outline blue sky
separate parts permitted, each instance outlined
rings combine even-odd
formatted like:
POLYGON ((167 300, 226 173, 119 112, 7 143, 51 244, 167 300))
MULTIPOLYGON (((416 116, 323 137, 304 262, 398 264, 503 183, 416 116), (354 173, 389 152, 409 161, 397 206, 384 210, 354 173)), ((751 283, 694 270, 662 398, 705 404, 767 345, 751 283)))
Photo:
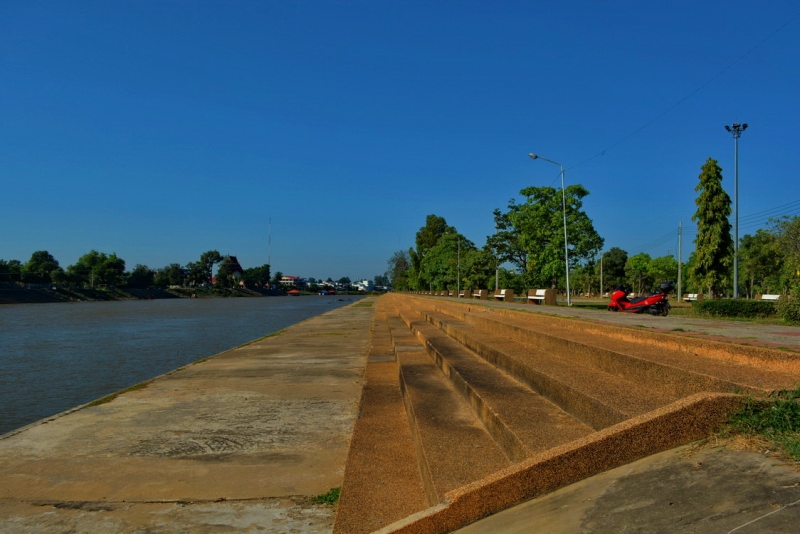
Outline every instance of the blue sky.
MULTIPOLYGON (((770 214, 800 214, 800 98, 800 10, 796 2, 694 1, 617 2, 86 2, 0 2, 0 258, 27 260, 33 251, 47 249, 65 266, 92 249, 119 254, 130 267, 139 262, 154 267, 193 261, 209 248, 237 255, 245 268, 268 262, 268 221, 272 219, 272 270, 307 277, 370 277, 384 272, 392 252, 410 247, 427 214, 437 213, 480 246, 493 230, 492 212, 529 185, 558 185, 558 167, 526 157, 530 151, 565 164, 567 183, 582 183, 591 193, 584 206, 607 245, 657 256, 675 252, 678 221, 690 227, 700 167, 709 156, 719 160, 728 190, 733 194, 733 140, 723 127, 736 121, 750 124, 740 141, 740 215, 754 215, 739 233, 754 232, 770 214)), ((684 242, 684 257, 692 250, 691 227, 684 242)))

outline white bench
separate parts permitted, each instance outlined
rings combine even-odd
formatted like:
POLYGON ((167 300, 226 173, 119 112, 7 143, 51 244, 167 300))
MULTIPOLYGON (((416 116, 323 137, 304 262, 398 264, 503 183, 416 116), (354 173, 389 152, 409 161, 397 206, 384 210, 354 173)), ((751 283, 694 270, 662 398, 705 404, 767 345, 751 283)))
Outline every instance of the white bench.
POLYGON ((537 289, 535 293, 536 294, 531 295, 529 291, 528 300, 537 303, 542 303, 545 299, 545 295, 546 289, 537 289))
POLYGON ((764 295, 760 295, 760 299, 757 295, 757 299, 762 300, 776 301, 780 299, 781 295, 777 294, 762 294, 764 295))
POLYGON ((687 302, 702 300, 703 300, 703 295, 701 294, 686 294, 683 298, 684 301, 687 302))
POLYGON ((500 289, 493 293, 493 297, 497 300, 501 301, 512 302, 514 301, 514 293, 513 289, 500 289))

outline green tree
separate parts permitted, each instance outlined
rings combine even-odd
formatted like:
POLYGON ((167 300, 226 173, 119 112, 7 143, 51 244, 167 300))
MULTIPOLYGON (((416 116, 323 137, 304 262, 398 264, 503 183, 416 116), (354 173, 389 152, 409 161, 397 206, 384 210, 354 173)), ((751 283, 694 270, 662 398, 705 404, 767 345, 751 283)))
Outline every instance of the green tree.
POLYGON ((470 289, 487 289, 494 286, 495 268, 495 255, 492 249, 488 245, 481 248, 473 248, 462 252, 461 282, 460 287, 470 289))
MULTIPOLYGON (((611 289, 622 286, 626 283, 626 275, 625 268, 628 257, 627 252, 617 247, 613 247, 603 254, 603 263, 602 267, 603 273, 603 285, 604 289, 611 289)), ((599 261, 596 267, 599 275, 599 261)))
POLYGON ((28 262, 22 268, 22 281, 27 283, 42 284, 48 284, 52 282, 51 274, 53 271, 61 269, 59 262, 48 252, 43 250, 34 252, 28 262))
POLYGON ((697 210, 692 220, 697 222, 696 251, 696 262, 690 276, 698 286, 708 288, 710 298, 717 298, 729 274, 733 252, 733 243, 729 218, 731 211, 731 199, 722 186, 722 170, 714 159, 709 158, 701 168, 701 172, 696 190, 700 194, 696 200, 697 210))
POLYGON ((177 263, 173 263, 163 268, 158 269, 154 282, 157 287, 182 286, 186 284, 186 279, 185 270, 177 263))
POLYGON ((397 290, 402 290, 409 289, 409 282, 408 273, 411 268, 411 261, 408 251, 400 250, 392 254, 391 258, 387 261, 389 269, 387 273, 390 279, 392 287, 397 290))
POLYGON ((455 289, 457 285, 458 272, 459 240, 461 254, 466 254, 471 250, 475 249, 475 245, 469 240, 459 234, 453 233, 446 233, 441 236, 436 244, 428 250, 420 263, 420 278, 426 281, 433 290, 455 289))
POLYGON ((628 280, 634 287, 638 287, 637 293, 642 293, 643 287, 647 287, 651 282, 649 275, 650 269, 651 257, 646 253, 643 252, 628 258, 625 268, 626 276, 628 280))
POLYGON ((220 261, 217 272, 216 277, 215 287, 224 288, 230 288, 236 286, 235 274, 232 268, 232 265, 227 256, 220 261))
POLYGON ((784 292, 788 293, 790 287, 796 287, 795 298, 800 294, 800 216, 785 217, 774 222, 775 231, 778 237, 778 244, 784 261, 783 274, 784 292))
POLYGON ((141 289, 145 289, 154 286, 156 271, 145 265, 137 264, 132 271, 128 275, 127 282, 128 287, 141 289))
POLYGON ((261 266, 245 269, 243 273, 242 278, 247 286, 254 287, 264 287, 268 285, 270 280, 270 264, 265 264, 261 266))
POLYGON ((119 285, 124 281, 125 262, 114 253, 109 255, 92 250, 90 252, 80 257, 75 264, 68 267, 67 274, 76 282, 80 284, 89 285, 93 287, 97 285, 119 285))
POLYGON ((416 251, 413 248, 408 251, 411 266, 407 273, 409 285, 412 289, 429 289, 432 283, 423 272, 422 262, 429 250, 436 246, 442 236, 446 234, 451 234, 455 233, 455 229, 447 224, 444 218, 430 213, 426 218, 425 225, 418 230, 415 237, 416 251))
POLYGON ((672 255, 665 255, 665 256, 654 258, 650 261, 648 268, 648 274, 651 280, 657 284, 659 283, 668 281, 673 282, 677 280, 678 270, 678 263, 676 258, 672 255))
MULTIPOLYGON (((519 272, 525 273, 530 287, 549 285, 557 289, 561 277, 565 275, 564 256, 564 217, 561 191, 551 187, 528 187, 519 192, 527 198, 524 203, 518 204, 512 199, 509 203, 507 213, 502 213, 499 209, 494 212, 497 232, 487 238, 488 245, 497 252, 501 262, 511 262, 519 272)), ((570 268, 575 267, 596 255, 603 246, 603 240, 595 230, 591 220, 582 209, 583 200, 590 192, 581 185, 571 185, 565 189, 566 214, 569 250, 570 268)))
POLYGON ((273 275, 272 282, 273 286, 277 288, 281 288, 283 286, 282 285, 281 281, 283 277, 283 273, 281 271, 277 271, 274 276, 273 275))
POLYGON ((773 291, 780 291, 781 281, 781 275, 784 270, 784 256, 781 252, 778 235, 765 229, 760 229, 753 235, 747 234, 740 239, 739 254, 740 266, 745 292, 749 298, 754 298, 756 293, 773 293, 773 291))
POLYGON ((22 281, 22 263, 18 260, 0 260, 0 282, 7 283, 16 283, 22 281))

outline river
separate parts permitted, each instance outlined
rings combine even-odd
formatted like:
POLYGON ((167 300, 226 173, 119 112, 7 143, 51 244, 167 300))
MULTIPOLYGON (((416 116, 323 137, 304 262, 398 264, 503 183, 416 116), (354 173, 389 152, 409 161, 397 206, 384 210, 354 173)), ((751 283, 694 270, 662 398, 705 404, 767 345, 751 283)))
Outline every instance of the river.
POLYGON ((0 306, 0 435, 25 425, 85 403, 208 356, 213 355, 354 301, 360 297, 293 297, 187 299, 7 305, 0 306))

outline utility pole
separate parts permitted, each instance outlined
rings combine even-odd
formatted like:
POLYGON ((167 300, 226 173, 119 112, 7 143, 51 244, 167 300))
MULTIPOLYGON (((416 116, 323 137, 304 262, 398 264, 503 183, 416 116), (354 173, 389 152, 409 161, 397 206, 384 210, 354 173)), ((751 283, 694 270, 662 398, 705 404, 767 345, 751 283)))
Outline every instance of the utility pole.
POLYGON ((677 297, 680 301, 682 297, 682 221, 679 221, 678 238, 678 274, 677 297))
POLYGON ((734 298, 739 298, 738 283, 738 250, 739 246, 738 227, 738 140, 742 132, 747 129, 748 124, 733 123, 732 127, 725 125, 725 129, 732 134, 735 142, 735 168, 734 203, 734 275, 733 280, 734 298))

